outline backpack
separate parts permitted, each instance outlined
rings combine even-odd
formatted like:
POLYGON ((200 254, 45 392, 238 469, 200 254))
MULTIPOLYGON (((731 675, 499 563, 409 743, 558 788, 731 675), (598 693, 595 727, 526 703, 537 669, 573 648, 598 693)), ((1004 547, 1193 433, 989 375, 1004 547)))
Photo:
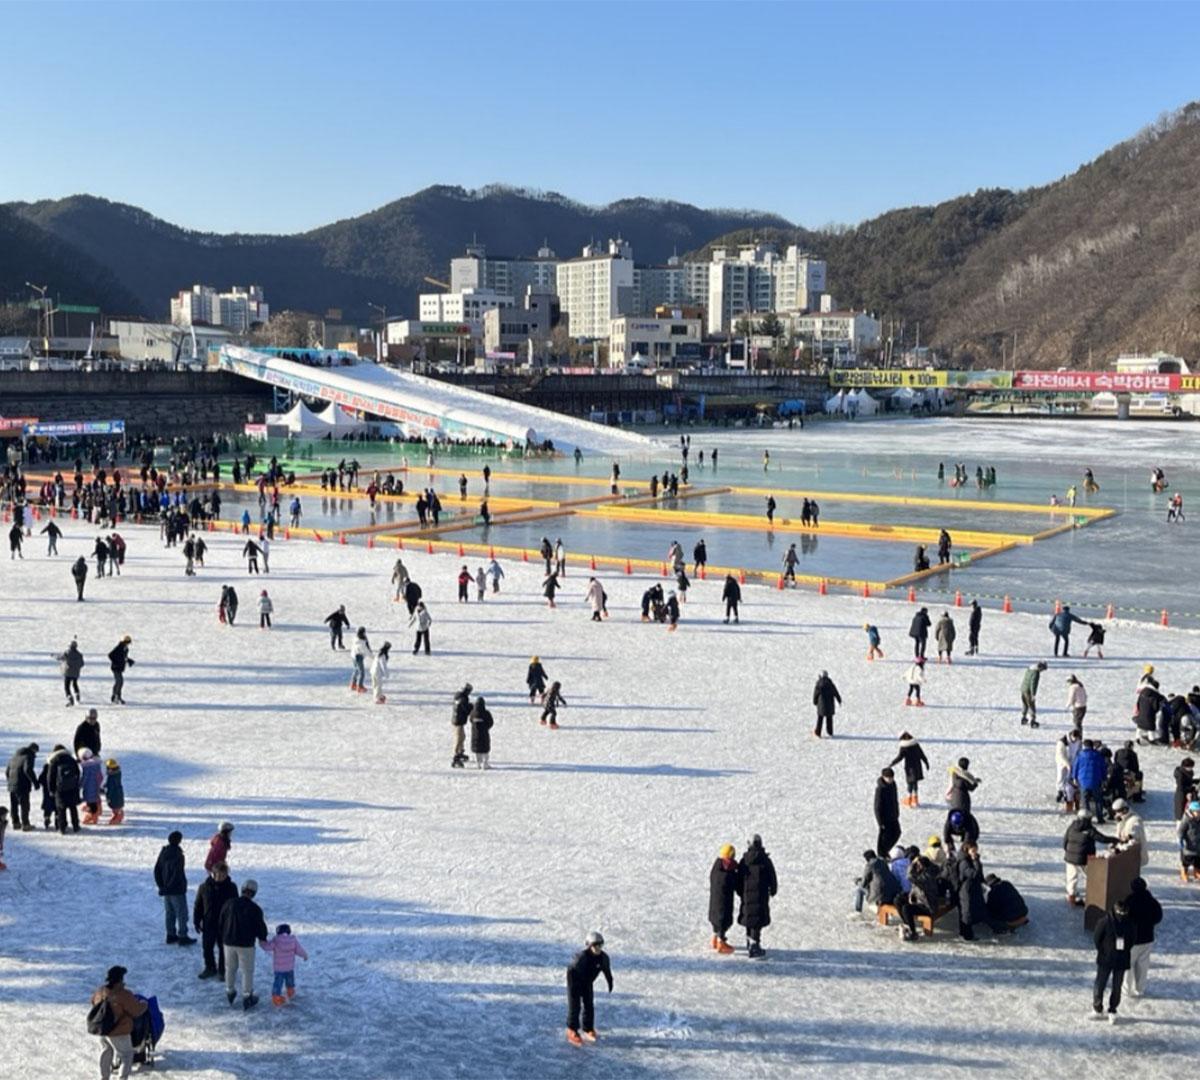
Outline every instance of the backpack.
POLYGON ((106 995, 100 1001, 91 1006, 87 1015, 86 1024, 88 1033, 95 1036, 107 1036, 114 1030, 118 1023, 118 1019, 106 995))

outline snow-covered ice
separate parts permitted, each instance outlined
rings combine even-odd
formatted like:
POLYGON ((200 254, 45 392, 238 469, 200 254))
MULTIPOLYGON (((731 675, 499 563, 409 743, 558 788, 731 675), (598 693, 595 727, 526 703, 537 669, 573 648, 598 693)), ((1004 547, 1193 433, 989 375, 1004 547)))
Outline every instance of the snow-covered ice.
POLYGON ((1147 999, 1122 1006, 1122 1026, 1086 1024, 1094 966, 1090 938, 1062 899, 1062 815, 1053 811, 1054 741, 1064 730, 1065 675, 1079 672, 1092 696, 1087 729, 1113 743, 1124 737, 1141 663, 1154 661, 1168 689, 1199 682, 1196 632, 1116 623, 1103 660, 1054 661, 1042 684, 1043 729, 1032 733, 1018 725, 1020 671, 1050 648, 1045 615, 985 616, 982 657, 928 670, 925 710, 903 709, 908 604, 747 587, 741 626, 721 624, 718 581, 694 582, 678 634, 637 620, 645 578, 604 575, 612 619, 595 625, 582 598, 588 574, 572 568, 555 612, 544 606, 537 567, 506 563, 502 594, 479 605, 454 602, 457 558, 405 554, 434 615, 432 657, 413 657, 405 609, 390 599, 391 550, 294 542, 273 544, 270 576, 248 579, 235 537, 212 535, 207 568, 185 579, 179 550, 164 551, 154 529, 128 528, 129 556, 121 579, 88 580, 87 602, 76 604, 67 568, 91 535, 72 523, 55 561, 35 534, 23 561, 0 570, 0 655, 4 692, 0 750, 69 741, 83 710, 64 708, 54 656, 77 634, 85 657, 84 704, 100 708, 105 751, 123 764, 128 823, 61 838, 38 830, 7 835, 8 872, 0 873, 0 1018, 8 1074, 24 1078, 94 1076, 98 1041, 83 1030, 88 996, 112 963, 127 965, 131 988, 158 995, 168 1021, 159 1068, 194 1077, 658 1077, 986 1073, 1162 1077, 1193 1067, 1200 1049, 1195 973, 1200 888, 1179 882, 1170 813, 1172 751, 1144 750, 1152 860, 1146 877, 1166 908, 1147 999), (874 843, 871 792, 904 727, 919 736, 934 766, 920 811, 902 810, 905 840, 921 844, 942 826, 944 768, 965 753, 984 782, 976 797, 984 865, 1019 885, 1033 921, 1013 938, 958 944, 950 917, 933 939, 912 945, 847 914, 862 849, 874 843), (257 1011, 231 1010, 215 983, 198 981, 199 950, 164 946, 162 909, 150 871, 169 830, 181 828, 194 892, 209 838, 223 818, 234 820, 233 879, 256 878, 269 927, 288 921, 313 958, 298 966, 295 1004, 272 1008, 265 955, 259 957, 257 1011), (742 847, 760 831, 781 876, 762 964, 708 950, 707 872, 722 842, 742 847), (602 1045, 577 1049, 564 1043, 563 968, 590 928, 606 934, 616 993, 596 992, 602 1045), (349 654, 331 652, 322 619, 339 604, 379 642, 394 643, 387 705, 348 693, 349 654), (492 772, 450 770, 450 696, 469 680, 494 712, 492 772), (525 667, 535 653, 564 688, 561 731, 540 728, 524 687, 525 667), (834 741, 812 739, 811 683, 827 667, 846 700, 834 741), (106 653, 125 631, 134 637, 125 708, 109 707, 106 653), (219 625, 215 605, 223 582, 240 590, 239 625, 219 625), (274 597, 276 628, 260 632, 252 609, 261 586, 274 597), (865 662, 865 619, 881 626, 886 661, 865 662))

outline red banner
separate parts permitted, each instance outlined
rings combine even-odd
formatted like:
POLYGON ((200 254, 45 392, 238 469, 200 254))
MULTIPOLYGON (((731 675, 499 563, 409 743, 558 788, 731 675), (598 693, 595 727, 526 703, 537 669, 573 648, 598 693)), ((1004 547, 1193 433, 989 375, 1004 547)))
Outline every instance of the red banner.
POLYGON ((1151 393, 1180 392, 1183 378, 1179 374, 1159 373, 1055 371, 1031 371, 1021 370, 1014 373, 1013 388, 1018 390, 1096 393, 1102 392, 1123 393, 1151 393))

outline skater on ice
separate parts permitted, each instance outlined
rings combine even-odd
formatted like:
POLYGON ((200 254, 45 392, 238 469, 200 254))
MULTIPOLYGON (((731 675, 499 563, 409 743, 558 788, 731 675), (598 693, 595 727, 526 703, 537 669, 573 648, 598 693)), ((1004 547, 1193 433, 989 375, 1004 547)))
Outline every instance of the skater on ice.
POLYGON ((826 670, 821 670, 814 686, 812 702, 816 709, 816 723, 813 734, 816 738, 821 738, 823 728, 830 738, 834 736, 833 724, 837 706, 843 702, 838 689, 826 670))
POLYGON ((881 637, 878 628, 872 624, 868 623, 863 623, 863 629, 867 635, 868 643, 867 661, 872 661, 884 658, 884 654, 881 648, 881 637))
POLYGON ((919 805, 919 784, 924 778, 925 770, 931 767, 919 741, 906 731, 900 734, 897 756, 888 764, 893 767, 903 761, 907 793, 902 802, 907 807, 916 809, 919 805))
POLYGON ((726 843, 721 848, 710 871, 709 880, 709 921, 712 928, 711 949, 722 955, 732 955, 736 949, 727 942, 726 934, 733 924, 734 914, 734 900, 739 891, 739 869, 734 846, 726 843))
POLYGON ((1041 675, 1048 667, 1047 662, 1039 660, 1028 667, 1023 675, 1020 690, 1022 708, 1021 715, 1021 724, 1037 729, 1040 725, 1037 718, 1037 708, 1036 701, 1041 675))
POLYGON ((600 975, 604 976, 610 994, 614 988, 610 960, 604 949, 604 937, 598 932, 592 931, 585 937, 585 948, 575 955, 566 972, 566 983, 568 1002, 568 1013, 566 1031, 567 1041, 577 1046, 582 1044, 584 1039, 593 1043, 597 1041, 598 1035, 595 1024, 593 984, 600 975))
POLYGON ((764 958, 766 954, 761 945, 761 932, 771 923, 770 900, 777 894, 778 884, 774 863, 764 849, 761 837, 756 833, 749 843, 739 863, 739 895, 741 900, 737 922, 746 930, 748 957, 752 959, 764 958))
POLYGON ((905 706, 915 706, 922 707, 926 704, 922 699, 922 686, 924 682, 924 676, 925 660, 923 656, 918 656, 909 666, 906 672, 906 678, 908 687, 904 703, 905 706))
POLYGON ((273 976, 272 997, 272 1004, 277 1007, 282 1006, 293 999, 295 995, 295 964, 297 958, 307 961, 309 956, 298 939, 293 936, 290 926, 285 923, 277 926, 274 936, 264 941, 260 940, 259 944, 262 949, 272 955, 273 976))

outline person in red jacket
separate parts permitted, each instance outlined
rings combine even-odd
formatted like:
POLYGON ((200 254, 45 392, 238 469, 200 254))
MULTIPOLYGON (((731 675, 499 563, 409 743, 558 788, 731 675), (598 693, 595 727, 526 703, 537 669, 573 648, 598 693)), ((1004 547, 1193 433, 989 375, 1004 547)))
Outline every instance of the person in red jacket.
POLYGON ((205 871, 211 874, 215 866, 220 863, 226 863, 231 845, 231 835, 234 829, 233 823, 221 822, 217 832, 210 841, 210 847, 204 863, 205 871))
POLYGON ((458 576, 458 598, 459 602, 468 602, 469 599, 468 592, 472 579, 471 575, 466 565, 463 566, 458 576))

